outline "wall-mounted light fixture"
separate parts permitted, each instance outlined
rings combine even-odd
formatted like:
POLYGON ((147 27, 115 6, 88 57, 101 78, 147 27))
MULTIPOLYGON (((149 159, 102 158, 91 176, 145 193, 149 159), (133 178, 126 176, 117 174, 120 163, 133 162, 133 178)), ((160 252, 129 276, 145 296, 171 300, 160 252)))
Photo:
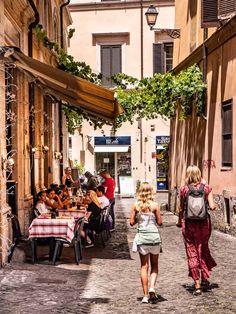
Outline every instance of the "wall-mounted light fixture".
POLYGON ((145 13, 147 22, 148 26, 149 24, 150 30, 155 30, 161 32, 167 33, 171 38, 175 39, 180 37, 180 29, 170 29, 154 28, 154 27, 156 23, 157 17, 159 13, 159 12, 154 5, 150 5, 148 8, 147 12, 145 13))
POLYGON ((14 166, 15 163, 13 158, 12 157, 6 158, 4 158, 3 155, 1 161, 2 171, 6 170, 4 171, 9 171, 11 172, 13 170, 14 166))
POLYGON ((54 154, 54 158, 58 160, 61 160, 62 158, 62 153, 57 151, 55 151, 54 154))
POLYGON ((38 148, 36 147, 32 147, 31 145, 27 144, 26 146, 26 150, 27 150, 29 154, 35 154, 36 152, 37 150, 38 152, 38 148))
POLYGON ((42 145, 42 151, 43 153, 47 153, 49 151, 49 147, 47 146, 42 145))

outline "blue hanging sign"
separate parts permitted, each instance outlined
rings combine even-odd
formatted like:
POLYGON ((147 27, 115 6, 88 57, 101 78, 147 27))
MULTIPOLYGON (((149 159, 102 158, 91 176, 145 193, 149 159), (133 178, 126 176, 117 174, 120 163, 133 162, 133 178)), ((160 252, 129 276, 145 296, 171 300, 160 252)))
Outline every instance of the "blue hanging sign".
POLYGON ((94 140, 94 144, 95 146, 102 145, 102 146, 107 145, 111 146, 124 145, 131 145, 131 137, 129 136, 124 136, 110 137, 102 136, 100 137, 95 137, 94 140))
POLYGON ((156 145, 162 145, 169 144, 170 140, 170 136, 156 136, 156 145))

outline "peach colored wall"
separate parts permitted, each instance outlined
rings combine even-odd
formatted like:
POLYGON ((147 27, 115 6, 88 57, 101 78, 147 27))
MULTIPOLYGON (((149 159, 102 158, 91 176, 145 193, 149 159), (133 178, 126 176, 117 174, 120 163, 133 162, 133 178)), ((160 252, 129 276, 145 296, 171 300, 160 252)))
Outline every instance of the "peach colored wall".
POLYGON ((236 169, 235 165, 236 159, 236 147, 235 143, 236 125, 235 121, 236 117, 236 113, 234 109, 236 98, 236 78, 234 74, 236 70, 236 37, 234 37, 208 57, 208 74, 207 78, 208 82, 208 117, 207 130, 205 159, 215 160, 216 168, 209 171, 203 171, 207 177, 214 185, 216 193, 220 193, 223 190, 230 190, 234 195, 236 191, 235 179, 236 175, 236 169), (221 103, 232 98, 233 98, 233 170, 225 171, 221 166, 221 103))
MULTIPOLYGON (((124 50, 124 57, 122 71, 128 74, 139 78, 140 76, 140 9, 128 9, 126 10, 112 10, 100 11, 78 12, 71 12, 73 22, 72 27, 76 29, 73 38, 71 39, 69 53, 73 55, 77 60, 87 62, 95 72, 100 72, 100 57, 99 48, 95 46, 92 46, 92 33, 109 33, 130 32, 130 45, 125 45, 124 50)), ((146 7, 143 12, 143 30, 144 34, 143 38, 144 44, 144 76, 153 76, 153 60, 152 45, 154 42, 154 32, 150 30, 146 22, 145 13, 147 9, 146 7)), ((175 12, 174 7, 161 7, 158 17, 156 27, 167 28, 174 28, 174 16, 175 12)))
MULTIPOLYGON (((73 23, 72 27, 76 29, 73 38, 71 39, 69 53, 73 55, 76 60, 83 61, 90 65, 95 72, 100 72, 100 46, 92 46, 92 33, 113 33, 126 32, 130 33, 130 44, 122 46, 122 72, 140 78, 140 9, 114 10, 113 9, 102 11, 76 12, 71 12, 73 23)), ((145 167, 144 162, 146 159, 146 175, 148 180, 155 182, 156 176, 156 159, 153 159, 151 153, 156 151, 155 138, 158 135, 169 135, 169 121, 164 121, 159 119, 149 121, 143 120, 143 162, 140 164, 140 150, 139 131, 136 121, 132 126, 126 122, 117 132, 118 136, 126 135, 131 137, 132 175, 135 181, 139 179, 144 180, 145 176, 145 167), (150 124, 155 124, 155 132, 150 131, 150 124), (145 136, 149 140, 144 142, 145 136)), ((155 33, 149 29, 144 15, 143 19, 144 45, 144 76, 153 76, 153 44, 155 41, 155 33)), ((173 6, 171 7, 161 7, 159 13, 156 27, 163 28, 174 28, 174 18, 175 10, 173 6)), ((77 135, 72 137, 73 148, 71 152, 72 160, 76 159, 79 160, 80 151, 82 148, 81 136, 77 135)), ((88 123, 84 123, 82 130, 84 137, 84 144, 86 150, 87 140, 86 135, 95 136, 103 136, 100 130, 94 131, 88 123)), ((95 171, 95 157, 87 149, 85 152, 86 170, 95 171)), ((103 128, 106 136, 110 136, 110 125, 103 128)), ((144 8, 143 13, 144 14, 148 8, 144 8)))
MULTIPOLYGON (((181 34, 180 38, 174 41, 174 67, 182 61, 195 49, 202 44, 203 40, 203 30, 201 27, 201 1, 195 0, 191 1, 190 10, 189 5, 190 1, 188 0, 175 1, 175 10, 176 14, 175 15, 176 27, 181 29, 181 34)), ((208 37, 215 32, 216 28, 208 28, 208 37)))
MULTIPOLYGON (((236 70, 236 36, 221 47, 216 50, 208 56, 208 72, 207 76, 208 94, 208 103, 207 118, 206 122, 203 118, 198 118, 194 115, 189 119, 185 121, 177 121, 178 115, 171 122, 171 135, 172 139, 171 150, 171 188, 178 187, 184 183, 184 174, 187 166, 192 163, 197 164, 203 171, 203 175, 213 188, 214 193, 222 194, 222 190, 229 190, 234 196, 236 192, 235 178, 236 176, 236 149, 235 140, 233 142, 233 168, 229 170, 222 169, 221 162, 221 103, 232 98, 235 104, 236 98, 236 78, 234 74, 236 70), (216 166, 215 168, 204 168, 204 160, 213 160, 216 166)), ((233 139, 235 139, 236 130, 236 112, 233 103, 233 139)))

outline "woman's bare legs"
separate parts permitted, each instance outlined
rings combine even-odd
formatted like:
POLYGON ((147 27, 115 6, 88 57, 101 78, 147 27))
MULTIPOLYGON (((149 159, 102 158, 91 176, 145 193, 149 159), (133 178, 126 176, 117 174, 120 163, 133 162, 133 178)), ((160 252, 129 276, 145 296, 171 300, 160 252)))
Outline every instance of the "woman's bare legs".
POLYGON ((85 238, 85 239, 88 243, 92 243, 92 241, 89 236, 88 236, 84 230, 80 230, 82 231, 80 233, 83 238, 85 238))
POLYGON ((158 255, 156 255, 150 254, 151 269, 150 280, 150 288, 155 288, 158 272, 158 255))
POLYGON ((149 255, 145 255, 139 254, 140 255, 141 267, 141 273, 140 271, 141 281, 142 285, 144 294, 146 297, 148 294, 148 277, 149 259, 149 255))
POLYGON ((201 287, 200 280, 198 279, 199 280, 195 280, 195 287, 196 289, 200 289, 201 287))

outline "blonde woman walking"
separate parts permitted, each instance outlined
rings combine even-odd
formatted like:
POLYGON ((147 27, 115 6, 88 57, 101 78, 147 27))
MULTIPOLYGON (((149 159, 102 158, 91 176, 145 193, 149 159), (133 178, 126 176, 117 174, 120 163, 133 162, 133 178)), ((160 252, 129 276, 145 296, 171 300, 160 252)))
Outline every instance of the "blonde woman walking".
POLYGON ((157 278, 158 270, 158 256, 160 252, 161 239, 159 234, 158 225, 161 226, 162 225, 162 221, 158 205, 154 201, 154 192, 152 187, 148 182, 142 183, 138 192, 137 200, 133 206, 130 221, 131 226, 138 224, 137 229, 137 233, 134 240, 133 245, 133 251, 139 253, 141 264, 141 274, 140 272, 142 286, 144 294, 142 301, 142 303, 147 303, 150 301, 154 301, 157 299, 155 291, 155 287, 157 278), (148 291, 148 281, 149 259, 151 264, 150 287, 148 291))

